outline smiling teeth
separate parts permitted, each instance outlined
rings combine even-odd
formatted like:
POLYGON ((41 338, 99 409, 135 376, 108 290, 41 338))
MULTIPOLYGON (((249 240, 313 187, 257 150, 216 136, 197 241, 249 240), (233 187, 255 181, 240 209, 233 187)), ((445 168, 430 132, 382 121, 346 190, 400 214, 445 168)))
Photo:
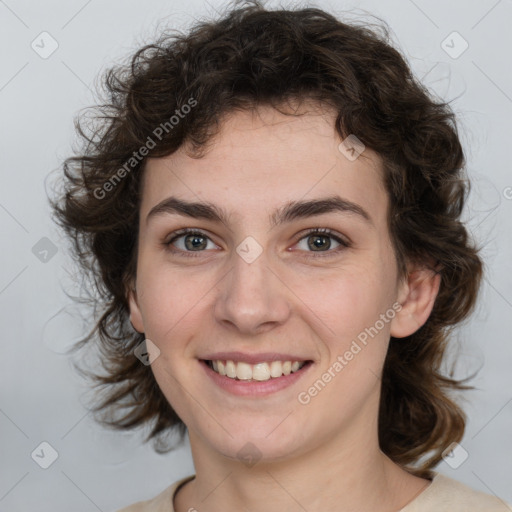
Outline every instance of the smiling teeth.
POLYGON ((236 363, 231 360, 224 361, 220 360, 208 362, 213 370, 221 375, 234 379, 243 380, 248 380, 265 381, 273 378, 277 378, 297 371, 303 367, 306 361, 283 361, 263 362, 252 365, 244 362, 240 362, 236 363))

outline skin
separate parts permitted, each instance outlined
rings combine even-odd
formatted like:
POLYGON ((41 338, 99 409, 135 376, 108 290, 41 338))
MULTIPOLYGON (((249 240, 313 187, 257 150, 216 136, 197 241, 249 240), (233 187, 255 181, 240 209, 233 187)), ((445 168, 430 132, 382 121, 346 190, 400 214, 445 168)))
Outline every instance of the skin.
POLYGON ((137 276, 129 295, 132 326, 155 343, 161 353, 150 366, 164 395, 187 426, 197 478, 182 487, 173 501, 177 512, 190 510, 227 511, 398 511, 431 483, 403 470, 380 451, 378 442, 377 423, 382 368, 391 335, 398 338, 412 334, 428 319, 439 287, 439 276, 421 267, 410 267, 408 276, 400 280, 387 225, 388 196, 383 184, 380 158, 368 148, 353 162, 339 151, 333 113, 312 105, 305 115, 298 117, 284 115, 266 106, 254 112, 238 112, 227 117, 207 153, 201 158, 191 158, 184 147, 169 157, 148 160, 144 173, 140 217, 137 276), (315 361, 308 373, 289 388, 261 398, 233 396, 212 383, 196 359, 210 351, 287 352, 315 361), (289 201, 327 197, 336 194, 359 205, 369 213, 371 223, 352 213, 333 212, 296 220, 271 228, 269 215, 289 201), (350 346, 357 335, 375 323, 395 302, 402 308, 306 406, 297 400, 350 346), (171 195, 185 200, 213 202, 230 213, 225 224, 167 213, 146 218, 152 208, 171 195), (174 231, 187 227, 198 228, 207 235, 207 247, 196 250, 185 247, 186 235, 173 242, 174 254, 165 245, 174 231), (316 250, 307 245, 318 235, 305 235, 306 228, 329 227, 335 234, 350 240, 350 247, 344 247, 331 238, 319 240, 331 248, 316 250), (256 239, 263 252, 250 265, 235 250, 248 235, 256 239), (236 456, 239 450, 249 442, 256 446, 262 459, 250 468, 236 456))

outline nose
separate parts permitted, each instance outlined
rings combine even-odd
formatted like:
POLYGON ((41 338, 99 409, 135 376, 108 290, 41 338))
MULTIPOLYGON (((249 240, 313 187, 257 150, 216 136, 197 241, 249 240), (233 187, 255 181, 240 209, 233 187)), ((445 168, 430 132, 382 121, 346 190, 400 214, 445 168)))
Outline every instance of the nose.
POLYGON ((219 284, 221 288, 216 300, 215 309, 216 320, 229 328, 243 334, 258 334, 280 326, 285 323, 290 314, 290 306, 286 286, 279 278, 274 270, 269 267, 267 259, 264 252, 254 261, 250 264, 236 253, 233 254, 232 269, 219 284))

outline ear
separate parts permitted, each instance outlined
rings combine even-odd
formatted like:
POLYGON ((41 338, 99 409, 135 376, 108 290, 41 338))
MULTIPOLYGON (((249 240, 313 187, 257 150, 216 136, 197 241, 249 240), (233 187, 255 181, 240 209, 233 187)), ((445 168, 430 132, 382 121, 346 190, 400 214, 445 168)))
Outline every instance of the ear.
POLYGON ((402 338, 412 334, 422 327, 429 317, 434 305, 439 290, 441 277, 440 273, 430 268, 421 267, 423 268, 416 268, 409 272, 407 278, 401 283, 398 295, 398 301, 403 308, 396 314, 391 323, 390 335, 396 338, 402 338))
POLYGON ((141 333, 145 333, 142 316, 138 302, 137 292, 135 287, 135 283, 133 281, 129 286, 127 294, 130 312, 130 321, 133 327, 137 332, 141 333))

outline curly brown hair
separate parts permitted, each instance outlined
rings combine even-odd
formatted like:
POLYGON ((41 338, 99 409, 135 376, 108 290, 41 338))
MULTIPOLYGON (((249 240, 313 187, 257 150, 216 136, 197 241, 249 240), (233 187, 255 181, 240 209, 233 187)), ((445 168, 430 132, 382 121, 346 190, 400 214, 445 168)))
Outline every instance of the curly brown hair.
POLYGON ((401 278, 406 275, 406 262, 432 262, 441 276, 440 289, 429 319, 417 332, 402 340, 391 339, 383 371, 379 421, 379 441, 383 453, 418 476, 429 476, 448 445, 463 438, 466 417, 449 393, 470 387, 441 371, 451 330, 474 309, 482 275, 482 261, 460 218, 470 187, 464 174, 465 159, 453 112, 447 103, 435 98, 413 75, 401 53, 391 45, 389 27, 383 22, 373 28, 353 22, 345 23, 318 8, 267 10, 259 1, 237 2, 218 20, 198 23, 186 34, 166 32, 155 43, 142 47, 128 62, 109 69, 104 76, 107 103, 95 107, 92 125, 76 124, 84 146, 64 163, 64 189, 52 204, 55 218, 71 241, 73 253, 95 294, 94 305, 102 312, 92 331, 73 348, 92 346, 100 349, 104 374, 85 372, 107 393, 92 411, 108 413, 97 421, 117 429, 129 429, 154 422, 146 441, 152 440, 161 454, 171 448, 157 446, 168 433, 179 432, 181 441, 187 429, 163 395, 149 366, 143 365, 132 353, 145 338, 130 325, 127 291, 134 280, 137 261, 137 239, 142 175, 146 158, 169 156, 188 141, 199 157, 219 128, 225 114, 254 108, 263 105, 279 108, 291 99, 312 100, 337 112, 334 128, 342 139, 352 133, 381 157, 390 205, 388 224, 401 278), (178 114, 178 124, 171 121, 178 114))

